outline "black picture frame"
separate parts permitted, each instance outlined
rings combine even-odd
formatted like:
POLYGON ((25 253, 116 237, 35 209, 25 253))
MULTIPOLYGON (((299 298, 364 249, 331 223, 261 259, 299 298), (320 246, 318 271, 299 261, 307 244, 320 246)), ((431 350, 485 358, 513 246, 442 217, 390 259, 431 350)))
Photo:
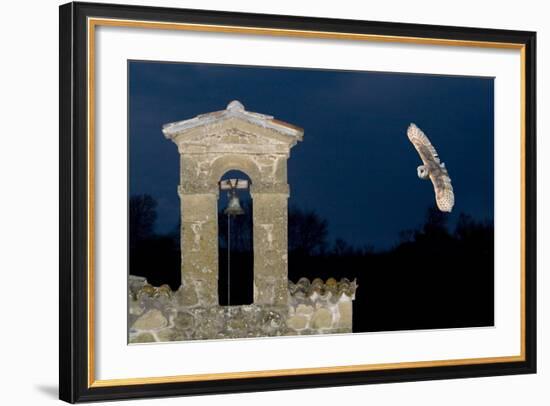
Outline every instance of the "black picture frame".
POLYGON ((59 398, 70 403, 78 402, 135 398, 258 391, 458 378, 536 373, 536 89, 536 32, 363 21, 271 15, 89 3, 68 3, 60 7, 60 107, 60 269, 59 284, 60 334, 59 351, 60 355, 59 398), (87 212, 90 199, 87 186, 88 178, 87 128, 88 124, 87 49, 87 21, 88 17, 185 23, 360 34, 460 41, 482 41, 488 43, 512 43, 522 47, 524 54, 524 146, 525 150, 524 173, 524 305, 524 356, 522 360, 510 362, 479 363, 376 370, 229 379, 102 386, 91 386, 89 376, 89 321, 88 316, 89 290, 87 272, 89 263, 88 250, 88 219, 87 212))

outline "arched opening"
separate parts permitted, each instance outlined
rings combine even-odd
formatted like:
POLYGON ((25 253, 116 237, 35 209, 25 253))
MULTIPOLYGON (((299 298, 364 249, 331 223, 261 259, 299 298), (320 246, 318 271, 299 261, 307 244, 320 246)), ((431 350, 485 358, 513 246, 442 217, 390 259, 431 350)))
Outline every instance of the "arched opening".
POLYGON ((244 189, 237 188, 233 191, 243 212, 225 210, 237 201, 231 202, 231 191, 221 186, 220 195, 218 202, 218 251, 219 262, 218 293, 220 305, 241 305, 253 303, 254 264, 253 249, 253 208, 250 190, 251 180, 249 176, 242 171, 230 170, 221 176, 220 185, 227 185, 226 181, 237 178, 242 186, 242 181, 248 182, 248 188, 244 189))

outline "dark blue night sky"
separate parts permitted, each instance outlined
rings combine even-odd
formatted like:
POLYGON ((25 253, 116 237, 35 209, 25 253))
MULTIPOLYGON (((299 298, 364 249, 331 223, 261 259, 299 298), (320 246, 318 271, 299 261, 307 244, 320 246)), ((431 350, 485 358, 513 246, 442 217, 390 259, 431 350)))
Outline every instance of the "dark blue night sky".
POLYGON ((314 210, 329 222, 330 239, 341 238, 358 247, 369 245, 379 249, 388 248, 398 241, 400 231, 422 225, 427 209, 435 203, 432 184, 417 177, 416 168, 422 162, 405 134, 409 123, 414 122, 427 134, 448 168, 457 200, 451 218, 451 225, 462 211, 479 220, 493 220, 493 148, 494 94, 493 78, 279 68, 131 61, 129 65, 129 96, 130 194, 150 193, 158 202, 157 232, 162 233, 174 230, 179 218, 179 199, 177 195, 179 164, 177 148, 171 141, 165 139, 161 131, 162 124, 191 118, 200 114, 224 109, 230 100, 239 99, 247 110, 272 115, 279 119, 304 128, 304 140, 293 148, 288 163, 288 179, 291 190, 290 205, 314 210))

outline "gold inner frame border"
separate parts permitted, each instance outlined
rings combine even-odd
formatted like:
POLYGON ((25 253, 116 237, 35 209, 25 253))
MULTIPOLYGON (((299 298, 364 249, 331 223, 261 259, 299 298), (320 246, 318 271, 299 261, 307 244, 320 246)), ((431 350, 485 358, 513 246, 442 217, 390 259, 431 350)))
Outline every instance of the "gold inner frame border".
POLYGON ((223 25, 196 24, 101 18, 88 18, 87 29, 88 133, 88 270, 87 276, 88 294, 88 388, 151 384, 205 381, 228 379, 260 378, 288 376, 402 369, 519 362, 526 360, 525 283, 525 181, 526 109, 526 48, 524 44, 514 43, 397 36, 302 30, 223 25), (521 97, 520 105, 521 143, 520 156, 521 174, 521 197, 520 256, 521 260, 520 279, 520 355, 441 360, 387 363, 305 368, 198 374, 152 377, 128 378, 99 380, 95 379, 95 346, 94 335, 95 327, 94 302, 95 298, 94 259, 94 230, 95 154, 94 146, 95 134, 95 30, 97 26, 121 27, 208 32, 324 39, 332 39, 446 46, 510 49, 520 51, 520 75, 521 97))

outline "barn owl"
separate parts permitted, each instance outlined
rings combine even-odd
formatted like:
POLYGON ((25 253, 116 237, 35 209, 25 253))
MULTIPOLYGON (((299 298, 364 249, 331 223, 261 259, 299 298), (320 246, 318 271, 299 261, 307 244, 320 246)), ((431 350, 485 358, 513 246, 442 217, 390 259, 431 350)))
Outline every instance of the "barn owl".
POLYGON ((417 168, 417 173, 419 178, 424 180, 430 178, 433 184, 436 202, 439 209, 444 212, 451 212, 454 205, 454 194, 453 189, 449 175, 444 163, 440 162, 437 152, 426 135, 412 122, 407 131, 407 136, 419 154, 423 164, 417 168))

